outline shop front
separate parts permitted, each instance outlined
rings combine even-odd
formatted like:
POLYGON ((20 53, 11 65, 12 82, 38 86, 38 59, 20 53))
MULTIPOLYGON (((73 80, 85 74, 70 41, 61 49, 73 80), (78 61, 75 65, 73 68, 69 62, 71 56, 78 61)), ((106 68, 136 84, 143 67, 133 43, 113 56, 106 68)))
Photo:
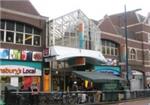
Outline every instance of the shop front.
POLYGON ((24 88, 27 88, 33 84, 36 84, 40 86, 40 77, 42 74, 42 63, 40 62, 35 62, 23 61, 7 60, 1 60, 0 72, 1 80, 1 89, 3 90, 5 86, 10 85, 18 88, 19 89, 22 87, 20 86, 24 86, 24 88))
POLYGON ((38 85, 40 89, 40 79, 42 75, 42 52, 32 51, 24 50, 12 49, 0 48, 0 90, 4 90, 5 86, 9 86, 8 85, 16 87, 18 89, 20 89, 22 87, 26 88, 26 89, 33 84, 37 84, 37 87, 38 85))
POLYGON ((100 65, 105 63, 106 61, 104 57, 101 53, 100 51, 96 51, 84 49, 75 48, 67 47, 57 46, 53 46, 49 48, 49 55, 48 53, 46 58, 45 56, 45 62, 47 62, 48 63, 50 72, 48 74, 49 79, 47 79, 47 74, 44 69, 45 74, 44 79, 45 80, 44 83, 45 84, 44 88, 48 87, 47 86, 46 83, 50 83, 50 87, 44 90, 47 91, 63 91, 70 90, 71 88, 72 83, 70 83, 76 80, 77 82, 79 78, 74 77, 73 73, 72 72, 76 70, 81 71, 91 71, 94 65, 100 65))
POLYGON ((144 77, 142 72, 136 70, 132 70, 132 74, 131 85, 131 90, 137 90, 144 89, 144 77))

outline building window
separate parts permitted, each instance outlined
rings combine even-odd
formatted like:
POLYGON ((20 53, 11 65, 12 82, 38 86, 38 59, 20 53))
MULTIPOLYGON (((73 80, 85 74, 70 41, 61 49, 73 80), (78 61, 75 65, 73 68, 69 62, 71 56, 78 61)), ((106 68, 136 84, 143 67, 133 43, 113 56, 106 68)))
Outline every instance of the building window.
POLYGON ((21 33, 16 33, 16 43, 19 44, 23 44, 23 34, 21 33))
POLYGON ((5 20, 0 20, 0 41, 4 43, 6 42, 10 42, 14 44, 30 45, 33 46, 41 46, 41 33, 42 31, 40 29, 30 25, 18 22, 5 20))
POLYGON ((130 52, 130 58, 131 60, 135 60, 136 58, 136 50, 135 49, 131 49, 130 52))
POLYGON ((34 34, 39 35, 41 34, 41 30, 37 28, 34 28, 34 34))
POLYGON ((32 45, 32 35, 26 34, 25 37, 25 44, 30 45, 32 45))
POLYGON ((150 43, 150 33, 148 33, 148 43, 150 43))
POLYGON ((24 32, 24 25, 20 23, 16 23, 16 31, 19 32, 24 32))
POLYGON ((6 32, 6 42, 12 42, 13 44, 14 40, 14 32, 6 32))
POLYGON ((4 31, 0 31, 0 41, 3 42, 4 40, 4 31))
POLYGON ((14 31, 15 25, 15 23, 11 21, 7 21, 6 24, 6 29, 9 30, 10 30, 14 31))
POLYGON ((118 44, 108 40, 102 40, 102 53, 105 55, 110 55, 117 56, 118 54, 118 44))
POLYGON ((0 29, 4 29, 5 27, 5 21, 1 20, 0 23, 0 29))
POLYGON ((36 45, 40 46, 40 36, 34 36, 34 45, 36 45))
POLYGON ((28 25, 26 25, 25 28, 25 33, 32 33, 32 27, 28 25))

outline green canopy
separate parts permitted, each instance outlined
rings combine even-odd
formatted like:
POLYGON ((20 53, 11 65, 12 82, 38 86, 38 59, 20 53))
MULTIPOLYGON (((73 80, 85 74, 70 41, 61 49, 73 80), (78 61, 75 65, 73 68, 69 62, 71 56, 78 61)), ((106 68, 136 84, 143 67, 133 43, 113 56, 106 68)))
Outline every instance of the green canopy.
POLYGON ((117 76, 111 75, 113 74, 104 73, 94 72, 80 71, 73 71, 73 74, 75 74, 79 77, 89 80, 90 80, 94 82, 102 82, 107 81, 116 80, 120 81, 123 80, 123 79, 117 76))

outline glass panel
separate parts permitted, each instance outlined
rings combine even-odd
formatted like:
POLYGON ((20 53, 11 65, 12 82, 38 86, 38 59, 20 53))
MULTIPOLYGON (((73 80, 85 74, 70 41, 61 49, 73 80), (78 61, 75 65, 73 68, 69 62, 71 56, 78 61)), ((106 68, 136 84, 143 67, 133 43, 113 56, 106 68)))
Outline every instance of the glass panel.
POLYGON ((34 34, 40 35, 41 34, 41 30, 37 28, 34 28, 34 34))
POLYGON ((0 29, 4 29, 5 27, 5 21, 1 20, 0 21, 0 29))
POLYGON ((102 45, 105 46, 105 42, 106 41, 102 40, 102 45))
POLYGON ((14 42, 14 32, 6 32, 6 42, 14 42))
POLYGON ((115 44, 116 43, 111 43, 111 47, 116 47, 115 44))
POLYGON ((118 49, 116 47, 115 51, 115 55, 118 55, 118 49))
POLYGON ((107 54, 110 55, 110 49, 111 48, 107 47, 107 54))
POLYGON ((0 31, 0 41, 4 41, 4 31, 0 31))
POLYGON ((32 45, 32 35, 30 35, 26 34, 25 37, 25 44, 32 45))
POLYGON ((14 22, 8 21, 6 23, 6 29, 9 30, 14 30, 15 24, 14 22))
POLYGON ((24 32, 24 25, 20 23, 16 23, 16 31, 20 32, 24 32))
POLYGON ((16 33, 16 43, 23 44, 23 34, 19 33, 16 33))
POLYGON ((34 36, 34 45, 40 46, 40 36, 34 36))
POLYGON ((26 25, 25 28, 25 33, 32 33, 32 27, 28 25, 26 25))
POLYGON ((102 53, 105 54, 105 47, 102 47, 102 53))
POLYGON ((111 55, 114 55, 114 48, 111 48, 111 55))

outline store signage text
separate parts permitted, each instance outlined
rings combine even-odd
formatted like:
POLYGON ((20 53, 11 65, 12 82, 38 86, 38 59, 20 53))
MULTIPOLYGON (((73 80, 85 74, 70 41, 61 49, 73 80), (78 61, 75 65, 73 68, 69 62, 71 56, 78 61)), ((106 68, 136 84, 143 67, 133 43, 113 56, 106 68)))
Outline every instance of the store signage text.
POLYGON ((4 68, 2 69, 0 69, 0 73, 6 73, 4 74, 9 73, 11 73, 17 75, 22 73, 25 74, 32 74, 36 73, 36 70, 34 69, 29 69, 21 68, 23 69, 20 68, 16 69, 4 68))
POLYGON ((41 75, 41 73, 39 72, 40 71, 35 68, 23 66, 24 67, 20 66, 16 66, 12 65, 14 66, 10 65, 12 66, 1 66, 0 69, 0 75, 3 76, 15 75, 20 76, 30 76, 37 75, 41 75))

